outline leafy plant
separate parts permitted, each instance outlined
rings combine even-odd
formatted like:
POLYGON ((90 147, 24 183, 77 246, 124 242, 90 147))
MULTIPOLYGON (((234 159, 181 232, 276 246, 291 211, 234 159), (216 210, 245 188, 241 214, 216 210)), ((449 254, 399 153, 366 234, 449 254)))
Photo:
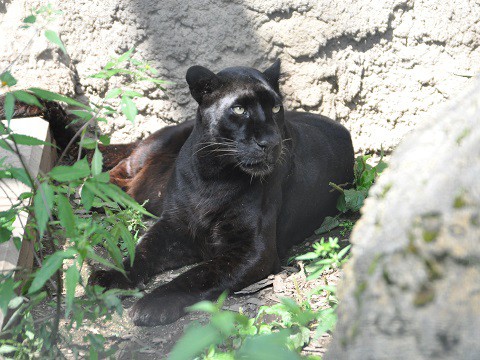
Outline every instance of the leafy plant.
POLYGON ((375 167, 367 163, 367 161, 372 155, 365 155, 357 157, 354 166, 354 187, 351 189, 342 189, 332 184, 330 184, 341 192, 341 194, 337 203, 337 209, 343 213, 350 211, 355 212, 360 210, 368 193, 376 178, 387 166, 383 159, 383 150, 381 156, 375 167))
POLYGON ((346 236, 347 234, 347 233, 351 232, 355 223, 352 221, 348 220, 344 220, 339 223, 339 225, 342 229, 340 231, 340 235, 342 236, 346 236))
POLYGON ((209 321, 205 326, 193 322, 189 327, 181 339, 177 342, 170 355, 168 360, 206 359, 211 360, 232 359, 319 359, 314 356, 302 356, 300 353, 303 347, 311 341, 311 330, 317 328, 317 337, 332 329, 336 320, 335 310, 331 308, 313 311, 309 302, 306 301, 300 305, 288 298, 281 299, 281 303, 270 306, 262 306, 255 318, 250 318, 241 313, 220 310, 227 294, 225 292, 216 303, 203 301, 189 308, 189 311, 200 311, 208 313, 210 317, 209 321), (269 321, 265 320, 267 316, 274 319, 269 321))
POLYGON ((333 217, 326 217, 320 227, 314 233, 320 235, 328 232, 343 224, 344 231, 342 236, 345 236, 346 230, 351 231, 350 225, 346 222, 349 220, 340 220, 341 216, 349 212, 358 212, 362 207, 370 189, 379 175, 386 169, 387 165, 383 160, 383 150, 380 158, 375 166, 368 164, 367 160, 371 158, 371 155, 358 156, 355 160, 354 169, 354 180, 351 188, 344 189, 342 186, 332 183, 329 184, 340 193, 337 203, 337 208, 341 213, 333 217))
MULTIPOLYGON (((133 262, 138 233, 142 226, 142 216, 150 214, 119 188, 109 182, 109 173, 103 171, 103 157, 99 149, 99 142, 109 144, 108 137, 98 134, 94 125, 94 138, 87 138, 87 126, 102 121, 107 121, 122 112, 132 122, 138 113, 134 99, 144 95, 133 88, 139 82, 149 82, 160 88, 164 82, 153 77, 156 72, 150 65, 136 58, 134 48, 118 57, 114 58, 94 77, 107 80, 114 76, 129 78, 127 87, 111 89, 99 104, 84 104, 66 96, 42 89, 11 90, 18 83, 11 71, 13 62, 0 73, 1 86, 9 90, 5 95, 3 104, 6 123, 0 123, 0 147, 12 153, 22 164, 16 168, 0 158, 0 182, 4 185, 8 179, 15 179, 27 185, 30 189, 12 200, 10 209, 0 212, 0 243, 13 239, 19 247, 20 239, 13 237, 13 222, 22 212, 30 214, 31 221, 24 225, 24 241, 34 241, 37 237, 45 240, 35 243, 37 269, 30 274, 22 273, 23 269, 16 269, 0 274, 0 310, 5 314, 8 310, 12 315, 2 329, 0 339, 0 356, 20 358, 43 357, 64 357, 62 343, 75 353, 79 351, 73 344, 70 330, 79 328, 96 319, 110 319, 113 312, 122 313, 122 307, 118 295, 140 296, 137 291, 110 290, 105 292, 98 286, 89 287, 80 274, 88 261, 95 261, 124 273, 122 262, 123 256, 127 254, 133 262), (80 141, 81 147, 93 151, 91 165, 79 152, 77 161, 71 166, 59 165, 71 144, 63 152, 55 167, 46 174, 41 174, 36 178, 32 177, 20 154, 19 146, 53 145, 29 136, 14 133, 9 126, 17 102, 44 108, 49 100, 75 106, 80 109, 71 112, 85 122, 73 138, 80 141), (53 308, 46 319, 34 319, 31 312, 41 302, 53 308), (111 261, 96 254, 95 248, 99 244, 107 250, 111 261), (95 208, 103 211, 107 216, 98 215, 90 211, 95 208), (81 187, 79 200, 74 194, 81 187), (21 282, 21 274, 28 280, 21 282)), ((33 11, 24 21, 24 27, 32 27, 41 22, 26 49, 42 31, 46 37, 66 54, 66 50, 57 33, 44 29, 59 12, 47 5, 33 11)), ((90 358, 96 358, 111 355, 115 348, 107 351, 103 348, 105 340, 101 334, 89 334, 82 340, 89 344, 90 358)))
POLYGON ((296 257, 296 260, 309 261, 305 269, 309 274, 307 280, 317 279, 323 272, 333 268, 338 268, 347 260, 346 256, 351 246, 350 244, 342 249, 338 243, 338 238, 328 238, 327 242, 323 236, 319 242, 315 242, 312 246, 314 251, 296 257))

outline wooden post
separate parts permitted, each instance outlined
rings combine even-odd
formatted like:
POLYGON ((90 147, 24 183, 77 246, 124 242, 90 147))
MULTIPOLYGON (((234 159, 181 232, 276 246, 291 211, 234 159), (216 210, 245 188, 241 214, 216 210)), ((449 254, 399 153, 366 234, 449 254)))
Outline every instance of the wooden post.
MULTIPOLYGON (((21 245, 17 248, 12 238, 6 242, 0 244, 0 272, 4 273, 17 268, 29 270, 32 268, 34 256, 34 241, 23 240, 26 225, 28 222, 28 214, 22 212, 15 220, 14 224, 13 236, 18 237, 22 240, 21 245)), ((38 175, 40 171, 46 173, 53 167, 56 155, 55 149, 46 145, 32 146, 18 145, 23 160, 30 174, 34 178, 38 175)), ((31 136, 43 141, 52 142, 49 131, 49 123, 38 117, 11 119, 10 129, 15 133, 31 136)), ((18 202, 18 196, 23 193, 31 190, 28 186, 14 179, 3 179, 0 183, 0 211, 8 210, 12 203, 18 202)), ((16 154, 0 148, 0 159, 5 158, 5 162, 15 167, 22 167, 21 163, 16 154)), ((0 311, 0 330, 3 325, 6 315, 0 311)), ((6 125, 6 121, 2 122, 6 125)))

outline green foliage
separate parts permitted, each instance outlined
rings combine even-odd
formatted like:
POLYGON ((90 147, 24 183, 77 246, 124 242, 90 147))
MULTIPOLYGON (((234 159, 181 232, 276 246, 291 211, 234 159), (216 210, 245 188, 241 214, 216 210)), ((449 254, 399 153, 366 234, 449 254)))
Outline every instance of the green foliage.
POLYGON ((352 231, 353 227, 355 223, 353 221, 347 220, 345 220, 341 222, 340 221, 339 225, 342 229, 340 230, 340 234, 341 236, 345 236, 352 231))
POLYGON ((59 47, 66 56, 67 53, 66 49, 63 43, 57 33, 51 30, 46 30, 44 34, 47 39, 51 42, 59 47))
POLYGON ((383 150, 381 156, 377 164, 373 166, 367 163, 367 160, 371 158, 371 155, 358 156, 355 161, 354 168, 354 183, 346 185, 352 185, 353 188, 345 189, 335 183, 329 183, 332 187, 340 192, 340 195, 337 202, 337 208, 342 214, 332 217, 326 217, 320 227, 314 233, 320 235, 328 232, 342 225, 343 229, 340 235, 345 236, 346 232, 351 230, 354 224, 346 220, 340 221, 340 215, 352 212, 358 212, 362 207, 370 189, 379 175, 386 169, 387 165, 383 160, 383 150))
POLYGON ((322 237, 320 241, 313 244, 313 251, 297 257, 294 259, 299 260, 307 261, 308 263, 305 268, 305 269, 309 275, 306 280, 310 280, 318 278, 323 272, 333 268, 338 268, 345 262, 347 258, 346 256, 351 246, 350 244, 342 249, 338 243, 338 238, 328 238, 328 242, 322 237))
POLYGON ((366 162, 372 155, 357 156, 354 167, 354 187, 351 189, 341 190, 341 194, 337 203, 337 209, 343 213, 350 211, 355 212, 359 211, 363 204, 365 199, 368 195, 370 189, 378 175, 388 166, 383 160, 383 151, 381 157, 377 164, 374 167, 366 162))
MULTIPOLYGON (((14 314, 2 329, 0 340, 0 357, 25 358, 57 358, 65 357, 61 350, 69 347, 78 358, 78 349, 72 345, 72 329, 78 329, 93 321, 110 319, 114 312, 121 314, 123 310, 119 296, 127 295, 140 296, 137 291, 110 290, 105 292, 99 286, 89 287, 81 275, 87 261, 98 261, 105 267, 115 269, 124 273, 122 258, 128 255, 133 263, 139 231, 143 228, 143 215, 152 216, 145 209, 119 188, 109 182, 109 174, 103 171, 103 158, 97 143, 109 144, 109 138, 95 133, 93 138, 86 138, 87 125, 100 121, 107 121, 123 113, 132 122, 138 112, 133 99, 144 95, 134 89, 140 81, 153 83, 159 89, 164 82, 153 77, 156 72, 150 65, 136 58, 134 48, 108 63, 100 73, 92 76, 106 80, 116 76, 128 79, 128 87, 111 90, 99 104, 84 104, 66 96, 42 89, 12 90, 6 93, 4 107, 7 123, 0 125, 0 147, 19 157, 19 146, 53 145, 29 136, 16 134, 9 128, 16 101, 43 108, 45 101, 55 101, 81 108, 71 112, 84 122, 78 139, 84 148, 94 150, 91 165, 84 157, 71 166, 57 165, 49 173, 33 178, 22 162, 22 167, 13 167, 0 158, 0 181, 16 179, 32 188, 12 201, 11 208, 0 212, 0 243, 12 240, 18 243, 20 239, 13 237, 13 223, 21 212, 30 214, 31 221, 26 225, 24 241, 40 239, 35 245, 37 252, 37 267, 31 274, 21 273, 21 268, 0 274, 0 310, 4 313, 8 310, 14 314), (49 317, 40 322, 33 319, 32 312, 41 303, 51 305, 54 309, 49 317), (109 260, 96 254, 95 248, 100 244, 108 252, 109 260), (80 187, 80 200, 74 196, 80 187), (89 211, 100 208, 102 214, 89 211), (17 280, 22 274, 25 281, 17 280)), ((58 34, 45 28, 60 12, 45 4, 23 20, 23 28, 33 27, 66 54, 66 50, 58 34)), ((113 354, 116 349, 104 350, 105 339, 102 335, 88 333, 83 340, 90 350, 90 358, 106 357, 113 354)), ((0 73, 0 83, 2 87, 13 87, 17 82, 10 70, 12 63, 0 73)))
POLYGON ((0 78, 1 86, 14 86, 17 82, 17 81, 12 75, 9 71, 6 71, 1 74, 0 73, 0 78))
POLYGON ((251 318, 241 313, 220 310, 227 294, 223 294, 216 303, 203 301, 189 308, 189 311, 200 311, 208 313, 210 317, 209 322, 204 325, 193 323, 188 327, 183 336, 176 344, 169 356, 169 360, 206 359, 210 360, 231 359, 313 359, 314 357, 301 355, 301 349, 311 341, 311 331, 317 328, 316 337, 332 329, 336 321, 335 311, 331 308, 313 311, 308 300, 300 304, 288 298, 283 298, 280 303, 270 306, 262 306, 255 317, 251 318), (274 320, 268 321, 267 317, 274 320))

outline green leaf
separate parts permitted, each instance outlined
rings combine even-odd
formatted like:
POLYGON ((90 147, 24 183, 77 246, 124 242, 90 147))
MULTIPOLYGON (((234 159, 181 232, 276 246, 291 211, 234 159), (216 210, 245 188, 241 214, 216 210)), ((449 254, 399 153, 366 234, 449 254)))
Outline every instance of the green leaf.
POLYGON ((340 260, 345 256, 350 249, 351 247, 351 245, 349 245, 347 246, 340 251, 338 253, 337 258, 340 260))
POLYGON ((15 296, 17 297, 12 298, 9 303, 8 306, 9 309, 17 309, 24 301, 25 300, 23 296, 15 296))
POLYGON ((344 191, 344 194, 346 209, 354 212, 359 211, 362 206, 367 195, 367 193, 365 190, 361 190, 349 189, 344 191))
POLYGON ((261 335, 247 338, 240 349, 238 351, 235 358, 244 359, 280 360, 299 360, 300 356, 295 352, 288 349, 285 345, 288 339, 289 332, 285 330, 266 335, 261 335))
POLYGON ((12 236, 12 230, 4 227, 0 227, 0 244, 1 244, 10 240, 12 236))
POLYGON ((218 330, 210 324, 205 326, 194 325, 189 327, 182 338, 177 342, 172 350, 168 359, 171 360, 190 360, 210 346, 220 343, 222 341, 222 337, 218 330))
POLYGON ((88 248, 88 257, 93 260, 107 267, 115 270, 120 272, 125 275, 126 275, 125 271, 124 269, 113 264, 104 258, 96 254, 92 248, 88 248))
POLYGON ((109 61, 109 63, 108 61, 104 68, 105 69, 107 70, 113 68, 111 67, 115 66, 115 63, 113 61, 109 61))
POLYGON ((123 256, 118 246, 117 239, 112 236, 109 232, 105 232, 105 241, 104 246, 113 260, 116 266, 120 268, 123 267, 123 256))
POLYGON ((58 213, 61 225, 65 228, 67 238, 68 237, 72 237, 75 235, 76 231, 75 218, 73 210, 71 205, 68 199, 63 195, 59 194, 57 197, 58 213))
POLYGON ((199 311, 208 313, 213 314, 218 312, 219 311, 216 305, 216 304, 213 303, 209 301, 201 301, 185 309, 189 312, 199 311))
POLYGON ((307 269, 308 272, 310 272, 309 276, 307 277, 307 281, 315 280, 316 279, 323 274, 324 271, 328 269, 327 268, 326 266, 319 267, 315 266, 312 267, 307 269))
POLYGON ((53 187, 46 182, 43 182, 38 188, 34 197, 34 213, 40 237, 42 236, 46 229, 49 218, 53 207, 54 193, 53 187))
POLYGON ((344 193, 341 193, 338 198, 336 206, 339 211, 343 213, 347 212, 347 208, 346 204, 345 197, 344 193))
POLYGON ((326 233, 337 227, 340 223, 337 217, 331 217, 327 216, 322 223, 320 227, 315 232, 316 235, 320 235, 324 233, 326 233))
POLYGON ((80 275, 75 263, 70 266, 66 272, 65 278, 66 296, 66 312, 65 316, 68 318, 70 312, 72 307, 73 301, 75 297, 75 290, 80 278, 80 275))
POLYGON ((134 102, 130 98, 126 96, 122 96, 121 106, 121 110, 127 118, 129 120, 133 123, 138 112, 137 108, 134 102))
MULTIPOLYGON (((89 211, 91 208, 92 207, 95 196, 91 190, 89 190, 88 186, 83 186, 81 192, 81 200, 84 206, 86 211, 89 211)), ((88 179, 87 182, 89 181, 88 179)))
POLYGON ((287 346, 290 348, 297 349, 301 349, 303 346, 308 344, 310 339, 310 332, 309 328, 304 326, 300 326, 295 332, 294 334, 290 335, 290 336, 287 341, 287 346))
POLYGON ((110 99, 118 97, 122 92, 122 89, 118 88, 114 88, 110 90, 109 90, 105 96, 105 99, 110 99))
POLYGON ((56 32, 51 30, 46 30, 45 33, 45 37, 51 42, 59 47, 66 56, 67 54, 67 52, 63 43, 56 32))
POLYGON ((263 311, 268 314, 276 315, 281 318, 282 324, 286 326, 292 325, 291 324, 292 319, 292 315, 291 312, 287 310, 284 304, 276 304, 269 307, 267 307, 263 308, 263 311))
POLYGON ((382 173, 388 166, 385 162, 380 160, 378 164, 375 167, 375 168, 377 175, 382 173))
POLYGON ((83 137, 80 142, 80 144, 83 148, 91 150, 95 149, 96 145, 97 145, 97 141, 94 139, 86 137, 83 137))
POLYGON ((29 16, 23 19, 24 24, 25 23, 32 24, 36 22, 36 16, 32 15, 29 16))
POLYGON ((23 103, 36 106, 40 108, 43 108, 43 106, 34 95, 22 90, 18 90, 18 91, 11 92, 17 100, 23 103))
MULTIPOLYGON (((1 139, 0 137, 0 148, 2 148, 7 151, 14 153, 15 152, 11 145, 4 139, 1 139)), ((1 171, 5 172, 4 170, 0 170, 1 171)), ((4 175, 3 177, 5 177, 4 175)))
POLYGON ((110 137, 107 135, 100 135, 99 138, 100 142, 105 145, 109 145, 110 143, 110 137))
POLYGON ((3 86, 14 86, 17 82, 17 81, 12 75, 9 71, 6 71, 1 74, 0 75, 0 85, 3 86))
POLYGON ((225 337, 231 336, 235 328, 235 313, 228 311, 221 311, 213 315, 211 319, 211 324, 215 326, 221 333, 225 337))
POLYGON ((122 239, 124 243, 128 253, 130 261, 130 266, 133 266, 133 264, 135 256, 135 242, 130 232, 127 228, 122 222, 118 222, 115 227, 119 234, 117 236, 119 235, 122 239))
POLYGON ((92 179, 87 179, 84 184, 83 188, 86 189, 106 202, 108 202, 112 200, 102 191, 99 188, 100 183, 92 179))
POLYGON ((320 314, 320 323, 317 328, 316 332, 316 336, 319 337, 328 331, 332 331, 334 328, 337 321, 337 315, 335 309, 329 308, 328 309, 322 310, 320 314))
POLYGON ((372 185, 375 179, 376 175, 376 172, 373 168, 372 170, 368 170, 364 171, 360 177, 357 187, 364 187, 367 189, 369 189, 372 185))
POLYGON ((8 354, 13 352, 17 350, 17 347, 10 345, 5 344, 1 346, 0 347, 0 354, 8 354))
POLYGON ((55 180, 62 182, 66 182, 84 178, 90 175, 90 168, 87 160, 85 158, 75 163, 73 166, 57 166, 50 171, 49 175, 55 180))
POLYGON ((30 287, 28 291, 28 295, 34 293, 42 288, 48 279, 50 279, 57 270, 61 269, 64 260, 66 259, 73 258, 76 252, 72 247, 64 251, 58 251, 48 257, 43 263, 41 268, 34 274, 34 278, 30 287))
POLYGON ((320 256, 314 252, 308 252, 308 253, 298 256, 294 259, 299 260, 311 260, 316 259, 320 256))
POLYGON ((228 292, 226 289, 218 298, 216 303, 219 310, 220 309, 221 309, 224 303, 228 296, 228 292))
POLYGON ((65 96, 56 93, 41 89, 37 88, 29 88, 28 90, 32 92, 38 97, 45 100, 50 101, 60 101, 70 105, 80 107, 89 111, 93 110, 89 107, 75 100, 65 96))
POLYGON ((2 314, 6 314, 10 300, 17 296, 16 295, 14 291, 14 282, 13 278, 10 277, 0 282, 0 311, 2 314))
MULTIPOLYGON (((110 199, 115 201, 124 206, 127 206, 145 215, 156 218, 156 216, 150 213, 142 206, 138 203, 121 189, 117 185, 111 184, 98 183, 97 185, 98 189, 102 194, 107 195, 110 199)), ((95 195, 99 195, 94 191, 95 195)))
POLYGON ((91 166, 92 174, 94 176, 101 174, 103 169, 103 158, 102 154, 97 146, 95 149, 94 156, 93 154, 91 166))
POLYGON ((10 168, 7 170, 11 173, 11 177, 20 181, 30 187, 34 187, 27 172, 24 168, 10 168))
POLYGON ((16 143, 22 145, 36 146, 41 145, 45 145, 49 146, 56 147, 56 146, 48 142, 43 141, 31 136, 20 134, 10 134, 9 137, 11 139, 16 143))
POLYGON ((123 308, 121 300, 118 297, 117 293, 113 292, 119 290, 117 289, 111 289, 104 293, 104 295, 103 300, 106 306, 110 309, 115 309, 117 313, 121 316, 123 312, 123 308))
POLYGON ((134 97, 143 97, 143 94, 135 91, 129 90, 125 90, 123 94, 126 96, 131 97, 131 98, 134 97))
POLYGON ((301 308, 293 299, 289 298, 283 297, 281 298, 281 302, 292 314, 297 313, 301 311, 301 308))
POLYGON ((69 112, 83 120, 88 121, 93 117, 93 115, 90 111, 80 110, 72 110, 69 112))
POLYGON ((336 261, 333 259, 330 258, 326 259, 321 259, 315 262, 315 265, 330 265, 334 263, 336 261))
POLYGON ((124 53, 116 59, 116 62, 117 64, 127 60, 130 59, 131 56, 135 49, 135 47, 132 47, 131 49, 124 53))
POLYGON ((7 121, 9 121, 12 119, 14 112, 15 99, 12 93, 8 93, 5 95, 4 106, 4 111, 7 121))
POLYGON ((96 182, 105 183, 105 184, 110 182, 110 175, 108 171, 107 172, 103 172, 93 177, 93 178, 96 182))

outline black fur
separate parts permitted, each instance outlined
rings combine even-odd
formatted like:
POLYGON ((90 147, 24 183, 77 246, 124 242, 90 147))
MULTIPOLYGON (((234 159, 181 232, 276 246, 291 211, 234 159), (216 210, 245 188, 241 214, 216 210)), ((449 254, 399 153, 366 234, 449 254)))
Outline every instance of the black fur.
POLYGON ((337 194, 330 191, 329 182, 341 184, 353 181, 353 150, 350 135, 344 127, 325 117, 307 113, 284 111, 278 89, 281 63, 277 62, 263 73, 254 69, 241 67, 228 68, 216 74, 203 67, 195 66, 188 70, 187 79, 192 95, 199 104, 196 121, 162 130, 140 145, 128 161, 138 157, 138 152, 149 154, 143 160, 143 175, 128 174, 143 197, 152 199, 155 206, 149 209, 161 217, 149 230, 137 246, 133 268, 126 259, 125 266, 130 279, 115 271, 100 271, 93 274, 89 282, 107 287, 133 287, 148 280, 159 272, 189 264, 200 263, 169 283, 157 288, 136 303, 130 312, 135 324, 148 326, 173 322, 185 313, 183 308, 203 299, 214 299, 225 290, 238 290, 280 270, 280 261, 292 245, 302 241, 318 227, 326 216, 335 214, 337 194), (172 160, 167 171, 157 165, 169 150, 172 160), (146 186, 148 179, 158 179, 163 191, 160 202, 156 186, 146 186), (171 149, 167 150, 167 142, 175 138, 177 132, 179 139, 171 149))

